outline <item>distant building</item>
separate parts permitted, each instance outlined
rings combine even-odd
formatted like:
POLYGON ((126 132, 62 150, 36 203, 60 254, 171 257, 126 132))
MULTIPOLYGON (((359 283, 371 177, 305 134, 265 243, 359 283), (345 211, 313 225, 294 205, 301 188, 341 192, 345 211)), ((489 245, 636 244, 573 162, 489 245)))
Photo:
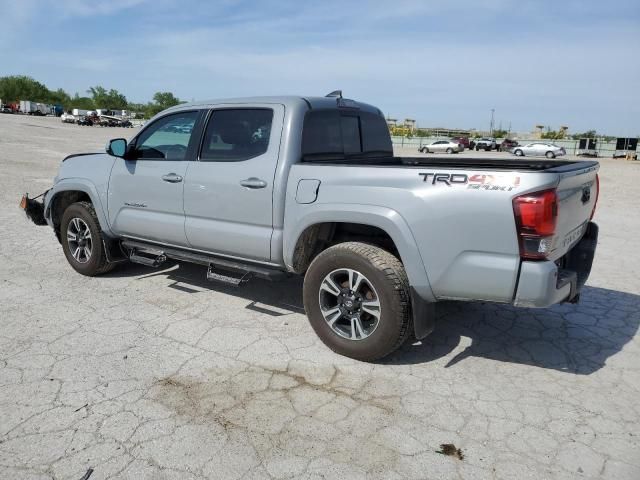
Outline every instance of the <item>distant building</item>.
POLYGON ((418 127, 417 131, 427 136, 442 137, 467 137, 471 136, 472 131, 468 129, 464 129, 441 127, 418 127))
POLYGON ((416 121, 415 119, 411 119, 407 118, 404 120, 403 127, 407 129, 411 132, 414 132, 416 128, 416 121))

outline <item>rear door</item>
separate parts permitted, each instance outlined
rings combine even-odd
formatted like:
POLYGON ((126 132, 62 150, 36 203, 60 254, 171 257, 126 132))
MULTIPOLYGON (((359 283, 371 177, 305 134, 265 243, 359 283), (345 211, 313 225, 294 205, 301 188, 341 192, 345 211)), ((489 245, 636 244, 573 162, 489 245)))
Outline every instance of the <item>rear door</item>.
POLYGON ((192 134, 198 122, 200 111, 189 111, 167 115, 156 120, 142 131, 133 141, 127 154, 128 160, 118 159, 114 164, 109 181, 108 194, 108 212, 112 228, 117 234, 125 236, 181 246, 187 246, 184 224, 183 194, 184 180, 189 160, 195 159, 198 143, 192 134))
POLYGON ((536 143, 534 149, 534 154, 537 155, 544 155, 548 149, 548 147, 546 144, 538 143, 536 143))
POLYGON ((433 144, 433 151, 436 152, 442 152, 446 150, 446 144, 447 142, 442 141, 438 141, 433 144))
POLYGON ((271 256, 270 244, 273 227, 273 183, 278 160, 284 115, 284 105, 256 104, 249 107, 240 107, 236 105, 222 105, 211 111, 206 126, 198 160, 190 163, 186 178, 184 194, 185 228, 187 239, 192 248, 209 252, 269 262, 271 256))

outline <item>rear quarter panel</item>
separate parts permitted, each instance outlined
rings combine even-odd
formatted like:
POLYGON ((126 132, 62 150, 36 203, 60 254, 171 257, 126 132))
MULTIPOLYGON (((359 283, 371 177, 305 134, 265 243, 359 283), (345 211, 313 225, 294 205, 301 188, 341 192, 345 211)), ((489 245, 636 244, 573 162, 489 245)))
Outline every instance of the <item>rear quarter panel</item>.
POLYGON ((342 221, 367 224, 375 214, 375 207, 396 227, 394 233, 386 231, 395 241, 412 283, 422 269, 429 286, 422 291, 430 291, 435 299, 482 299, 501 302, 512 302, 520 261, 512 203, 513 197, 529 191, 555 187, 559 175, 546 173, 477 171, 444 168, 360 166, 297 164, 290 171, 285 220, 285 263, 290 264, 297 236, 319 218, 330 218, 333 212, 342 221), (310 204, 298 204, 295 200, 295 189, 300 179, 315 179, 320 181, 317 201, 310 204), (434 181, 434 174, 455 174, 455 181, 434 181))

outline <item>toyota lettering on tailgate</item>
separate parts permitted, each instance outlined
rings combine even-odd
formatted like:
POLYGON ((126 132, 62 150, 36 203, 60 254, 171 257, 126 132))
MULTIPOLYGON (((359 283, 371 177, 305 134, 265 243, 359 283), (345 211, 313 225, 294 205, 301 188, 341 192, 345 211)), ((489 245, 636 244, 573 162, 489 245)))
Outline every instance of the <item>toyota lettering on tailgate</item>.
POLYGON ((466 174, 458 173, 418 173, 423 178, 423 182, 433 185, 443 184, 448 186, 467 185, 467 189, 484 190, 489 190, 510 191, 518 187, 520 183, 520 177, 516 176, 500 176, 481 174, 475 174, 470 176, 466 174))

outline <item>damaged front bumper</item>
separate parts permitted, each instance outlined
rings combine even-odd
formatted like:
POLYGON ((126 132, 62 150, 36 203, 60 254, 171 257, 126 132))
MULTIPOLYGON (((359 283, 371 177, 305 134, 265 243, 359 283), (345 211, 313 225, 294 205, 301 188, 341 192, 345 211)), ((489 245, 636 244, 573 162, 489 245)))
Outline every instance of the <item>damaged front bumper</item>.
POLYGON ((42 226, 47 225, 48 223, 45 217, 44 198, 48 191, 48 190, 34 198, 29 198, 28 192, 23 195, 19 204, 19 207, 24 210, 26 215, 35 225, 42 226), (38 201, 39 197, 43 197, 43 201, 38 201))

